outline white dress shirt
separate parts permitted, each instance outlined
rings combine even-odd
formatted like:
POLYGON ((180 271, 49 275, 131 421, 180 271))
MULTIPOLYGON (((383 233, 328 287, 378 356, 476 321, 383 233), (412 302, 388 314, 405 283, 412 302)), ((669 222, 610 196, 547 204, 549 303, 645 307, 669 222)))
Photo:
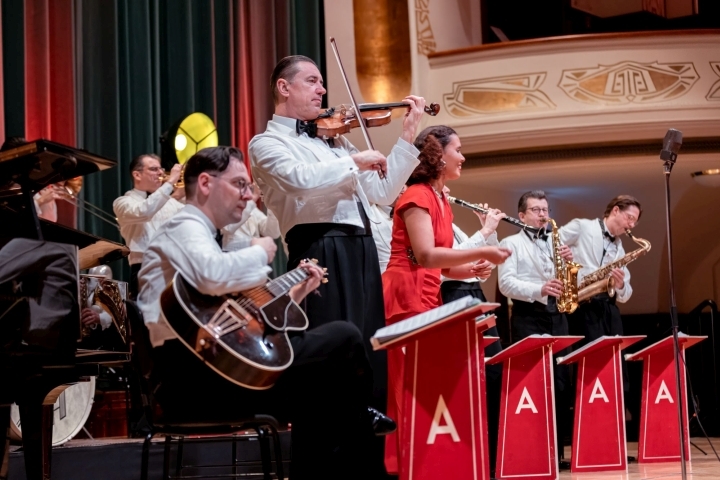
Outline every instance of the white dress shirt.
POLYGON ((392 207, 383 205, 372 204, 371 208, 373 212, 374 219, 370 221, 373 239, 377 250, 381 275, 385 271, 390 260, 393 221, 390 215, 392 207))
MULTIPOLYGON (((452 225, 454 238, 453 243, 453 249, 463 250, 468 249, 477 248, 485 246, 495 246, 499 245, 497 237, 497 232, 494 232, 486 239, 478 229, 472 236, 469 236, 454 223, 452 225)), ((470 278, 459 280, 468 283, 473 283, 479 281, 484 283, 487 279, 479 279, 475 277, 470 277, 470 278)), ((456 280, 441 275, 441 281, 449 281, 456 280)), ((492 268, 496 268, 494 264, 492 268)))
MULTIPOLYGON (((578 272, 578 284, 587 275, 610 263, 624 257, 625 253, 620 237, 616 236, 613 242, 604 236, 598 219, 575 219, 559 229, 559 233, 562 243, 570 247, 575 261, 583 266, 578 272)), ((632 294, 632 288, 630 284, 630 273, 626 266, 622 268, 625 274, 623 289, 616 289, 616 301, 623 303, 627 302, 632 294)))
POLYGON ((113 209, 120 227, 121 234, 130 250, 128 258, 130 265, 142 263, 144 253, 148 244, 160 226, 183 208, 184 204, 171 197, 173 186, 169 183, 165 183, 150 195, 143 191, 135 189, 130 190, 113 202, 113 209))
POLYGON ((247 289, 264 284, 271 270, 266 252, 259 245, 232 252, 223 252, 215 240, 216 229, 208 217, 193 205, 189 205, 160 227, 148 246, 138 275, 140 292, 138 298, 138 304, 143 313, 145 323, 148 327, 153 346, 160 346, 167 340, 177 337, 161 314, 160 296, 177 271, 181 272, 185 280, 203 294, 220 295, 247 289))
POLYGON ((223 233, 223 250, 230 251, 248 247, 253 238, 265 237, 265 236, 277 239, 280 235, 280 230, 278 220, 269 208, 267 215, 261 211, 253 200, 247 202, 245 210, 243 212, 243 218, 240 222, 226 226, 222 229, 223 233))
POLYGON ((536 301, 546 305, 549 297, 541 295, 542 286, 548 281, 555 278, 553 255, 553 247, 552 236, 548 236, 547 240, 532 239, 522 230, 516 234, 505 238, 500 242, 500 246, 509 248, 513 253, 504 263, 498 266, 498 285, 501 292, 506 297, 531 303, 536 301))
POLYGON ((361 202, 369 218, 377 222, 371 204, 389 205, 396 199, 406 181, 419 162, 417 158, 419 151, 412 145, 400 138, 387 157, 387 179, 383 181, 375 171, 360 172, 350 155, 359 151, 343 137, 335 138, 333 149, 321 138, 310 138, 304 133, 298 137, 295 129, 296 119, 274 115, 264 133, 255 136, 249 144, 249 152, 253 175, 264 194, 264 199, 269 208, 278 215, 281 232, 284 236, 294 225, 312 223, 339 223, 364 227, 357 204, 361 202))

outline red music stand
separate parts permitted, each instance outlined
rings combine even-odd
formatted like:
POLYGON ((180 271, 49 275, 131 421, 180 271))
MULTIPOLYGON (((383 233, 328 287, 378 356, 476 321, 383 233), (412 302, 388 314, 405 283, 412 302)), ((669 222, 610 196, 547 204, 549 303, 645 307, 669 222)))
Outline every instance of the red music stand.
MULTIPOLYGON (((638 446, 638 463, 648 463, 680 461, 679 428, 677 419, 678 413, 676 403, 678 398, 675 378, 673 336, 670 336, 633 354, 626 355, 626 360, 631 361, 644 360, 641 403, 640 432, 638 446)), ((685 357, 685 349, 707 338, 707 336, 690 336, 680 333, 678 340, 683 362, 680 366, 680 380, 683 401, 682 410, 684 418, 684 440, 686 460, 690 461, 688 415, 687 409, 686 378, 684 365, 685 357)))
POLYGON ((487 421, 485 399, 484 347, 498 339, 495 337, 483 338, 482 332, 495 325, 495 315, 489 315, 476 321, 477 317, 500 306, 492 303, 479 303, 424 328, 403 335, 383 344, 371 340, 375 350, 405 346, 405 378, 403 388, 403 418, 398 419, 401 449, 399 461, 400 480, 436 480, 440 478, 458 478, 480 480, 490 480, 487 438, 487 421))
POLYGON ((564 336, 530 335, 487 360, 488 364, 503 364, 500 422, 496 468, 495 474, 496 478, 524 478, 542 480, 555 480, 558 476, 558 454, 556 447, 556 431, 554 397, 554 385, 552 355, 553 350, 559 351, 584 338, 579 336, 564 336))
POLYGON ((621 355, 623 349, 647 337, 644 336, 603 336, 564 357, 557 359, 559 364, 568 365, 574 363, 578 363, 577 374, 574 425, 572 447, 571 472, 627 471, 627 448, 625 426, 625 415, 621 355))

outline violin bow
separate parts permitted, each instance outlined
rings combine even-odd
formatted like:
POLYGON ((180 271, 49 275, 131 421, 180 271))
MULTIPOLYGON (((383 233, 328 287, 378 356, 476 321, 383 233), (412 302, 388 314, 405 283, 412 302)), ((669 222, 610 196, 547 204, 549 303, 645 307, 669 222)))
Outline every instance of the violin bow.
MULTIPOLYGON (((344 69, 334 37, 330 37, 331 46, 336 59, 343 79, 349 95, 355 114, 358 118, 358 121, 369 150, 375 150, 363 117, 354 96, 344 69)), ((379 168, 378 173, 381 179, 387 179, 386 172, 379 168)))

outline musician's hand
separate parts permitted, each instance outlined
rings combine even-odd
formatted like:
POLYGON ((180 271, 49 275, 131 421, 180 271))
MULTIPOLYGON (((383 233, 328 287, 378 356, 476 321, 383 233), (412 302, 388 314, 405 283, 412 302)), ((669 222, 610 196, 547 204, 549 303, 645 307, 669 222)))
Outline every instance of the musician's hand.
POLYGON ((561 245, 559 249, 559 253, 562 259, 566 261, 566 262, 570 262, 573 261, 573 255, 571 249, 566 245, 561 245))
POLYGON ((91 326, 100 324, 100 317, 99 313, 92 309, 87 307, 82 309, 81 314, 81 321, 84 326, 91 326))
POLYGON ((624 269, 616 268, 611 271, 611 275, 614 280, 614 285, 616 289, 622 290, 624 287, 624 278, 625 274, 624 269))
POLYGON ((309 276, 304 282, 291 288, 289 294, 294 301, 298 303, 310 293, 317 289, 321 283, 325 275, 324 269, 311 262, 302 261, 299 266, 307 272, 309 276))
POLYGON ((351 155, 351 157, 361 172, 363 171, 375 170, 381 172, 384 177, 387 172, 387 161, 385 156, 377 150, 365 150, 351 155))
POLYGON ((52 201, 62 199, 68 198, 68 194, 63 187, 53 184, 46 187, 40 191, 37 195, 36 200, 39 206, 43 207, 42 206, 52 201))
POLYGON ((403 131, 401 137, 407 142, 412 144, 417 134, 417 130, 423 117, 426 102, 424 98, 419 96, 409 95, 403 99, 403 102, 409 104, 408 110, 405 115, 403 122, 403 131))
POLYGON ((271 263, 273 260, 277 250, 277 246, 274 240, 270 237, 265 237, 253 238, 251 241, 251 246, 258 245, 262 247, 265 251, 268 257, 268 263, 271 263))
POLYGON ((171 169, 167 178, 164 182, 174 185, 180 180, 182 173, 183 166, 180 164, 176 164, 171 169))
POLYGON ((496 231, 498 225, 501 220, 506 217, 506 214, 500 211, 499 209, 489 208, 487 204, 481 204, 480 206, 489 210, 487 214, 482 214, 479 212, 473 211, 478 217, 482 226, 480 231, 486 240, 492 233, 496 231))
POLYGON ((176 200, 180 201, 184 199, 186 195, 185 192, 185 188, 183 187, 179 188, 175 187, 171 196, 173 198, 176 200))
POLYGON ((482 253, 479 257, 490 262, 496 265, 502 264, 513 253, 510 249, 505 247, 487 246, 478 248, 482 253))
POLYGON ((556 279, 550 280, 542 286, 541 291, 541 296, 550 296, 559 297, 562 292, 563 286, 562 282, 556 279))
POLYGON ((486 260, 481 260, 472 266, 471 269, 472 274, 478 278, 483 280, 489 278, 494 267, 492 263, 486 260))

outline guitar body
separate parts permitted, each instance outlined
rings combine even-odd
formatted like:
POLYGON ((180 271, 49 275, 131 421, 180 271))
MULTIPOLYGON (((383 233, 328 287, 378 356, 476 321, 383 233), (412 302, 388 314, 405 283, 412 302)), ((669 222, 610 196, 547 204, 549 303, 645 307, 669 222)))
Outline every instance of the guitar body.
POLYGON ((161 308, 164 316, 181 341, 207 365, 228 380, 242 387, 259 390, 267 389, 273 386, 278 377, 293 361, 293 351, 286 332, 290 330, 303 330, 307 328, 308 322, 304 312, 286 294, 274 297, 265 290, 258 301, 258 289, 251 289, 253 302, 248 294, 213 296, 201 294, 177 273, 161 296, 161 308))

